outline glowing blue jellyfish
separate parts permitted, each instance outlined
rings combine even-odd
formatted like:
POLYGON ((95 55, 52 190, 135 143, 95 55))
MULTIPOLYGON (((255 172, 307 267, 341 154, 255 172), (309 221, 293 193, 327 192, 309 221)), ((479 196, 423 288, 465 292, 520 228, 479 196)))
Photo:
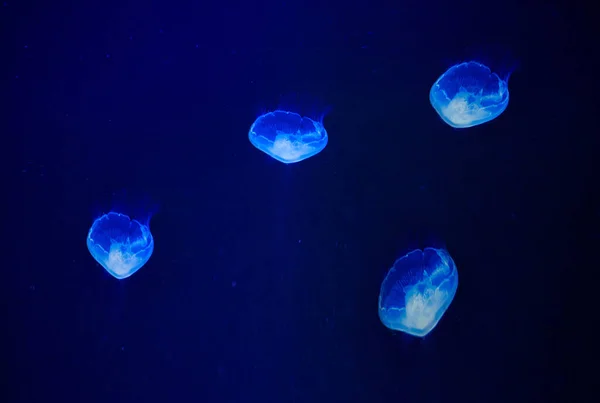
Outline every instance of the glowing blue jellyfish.
POLYGON ((154 246, 154 242, 148 226, 125 215, 113 211, 96 219, 90 229, 87 238, 87 245, 91 254, 100 265, 109 273, 117 279, 123 279, 129 277, 138 270, 148 261, 152 254, 154 246))
POLYGON ((298 162, 315 155, 324 149, 328 141, 328 136, 323 124, 307 117, 303 117, 296 113, 280 110, 276 110, 259 116, 252 125, 249 132, 250 142, 257 148, 277 160, 287 164, 298 162))
POLYGON ((488 122, 496 118, 507 108, 509 100, 508 79, 501 79, 497 74, 492 72, 488 67, 478 62, 471 61, 452 66, 433 83, 430 93, 430 101, 434 109, 447 124, 455 128, 467 128, 488 122))
POLYGON ((383 324, 390 329, 401 331, 414 336, 423 337, 429 333, 437 324, 454 298, 458 285, 458 275, 456 267, 448 252, 442 249, 427 248, 423 250, 417 249, 398 259, 388 272, 381 286, 379 298, 379 317, 383 324))

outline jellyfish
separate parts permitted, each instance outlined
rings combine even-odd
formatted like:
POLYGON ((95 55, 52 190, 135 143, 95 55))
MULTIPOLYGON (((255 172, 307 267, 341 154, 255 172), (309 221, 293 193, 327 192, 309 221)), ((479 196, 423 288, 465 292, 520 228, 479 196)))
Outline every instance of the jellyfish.
POLYGON ((430 103, 443 120, 453 128, 468 128, 488 122, 499 116, 507 107, 509 101, 508 78, 502 79, 488 67, 478 62, 472 61, 454 65, 441 75, 433 85, 430 92, 430 103))
POLYGON ((257 148, 277 160, 287 164, 299 162, 317 154, 324 149, 328 141, 328 136, 322 122, 305 117, 293 112, 281 110, 277 110, 260 115, 252 125, 249 132, 249 141, 257 148))
POLYGON ((381 286, 379 298, 379 317, 383 324, 390 329, 400 331, 418 337, 425 337, 438 323, 454 298, 458 285, 458 275, 456 267, 448 252, 442 249, 426 248, 423 250, 417 249, 398 259, 388 272, 381 286))
POLYGON ((118 279, 123 279, 129 277, 137 271, 148 261, 152 254, 154 246, 154 241, 148 225, 132 219, 126 215, 115 212, 109 212, 95 220, 90 229, 87 236, 87 246, 92 256, 109 274, 118 279))

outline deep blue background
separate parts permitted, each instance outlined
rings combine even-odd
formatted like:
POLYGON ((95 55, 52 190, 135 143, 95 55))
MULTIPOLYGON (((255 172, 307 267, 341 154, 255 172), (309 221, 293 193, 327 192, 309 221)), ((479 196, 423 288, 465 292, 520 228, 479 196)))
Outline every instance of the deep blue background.
POLYGON ((3 354, 5 402, 507 402, 592 401, 581 360, 587 353, 584 333, 596 317, 586 312, 595 298, 591 271, 586 264, 598 239, 597 153, 597 128, 587 126, 597 111, 598 82, 593 79, 595 48, 584 10, 575 5, 509 4, 462 0, 449 2, 408 0, 399 2, 211 2, 197 1, 45 2, 9 1, 0 8, 2 56, 2 111, 3 173, 9 178, 4 267, 5 309, 3 354), (393 334, 381 325, 376 313, 379 285, 388 268, 403 252, 433 244, 446 246, 459 268, 460 284, 455 301, 433 333, 421 341, 393 334), (464 131, 451 130, 438 118, 428 102, 429 86, 451 64, 474 56, 502 68, 518 65, 510 81, 511 101, 506 113, 492 123, 464 131), (287 167, 250 146, 246 132, 260 109, 276 107, 282 95, 296 93, 333 108, 325 119, 331 142, 319 156, 287 167), (107 275, 88 254, 84 239, 94 217, 116 206, 140 218, 154 203, 159 209, 150 222, 157 246, 151 261, 130 279, 119 282, 107 275))

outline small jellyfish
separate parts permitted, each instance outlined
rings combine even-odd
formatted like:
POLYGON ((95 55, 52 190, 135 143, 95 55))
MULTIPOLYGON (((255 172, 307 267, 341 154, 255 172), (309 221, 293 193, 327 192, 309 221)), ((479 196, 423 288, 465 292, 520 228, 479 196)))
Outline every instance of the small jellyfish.
POLYGON ((444 249, 425 248, 424 250, 416 249, 397 260, 387 274, 381 285, 379 300, 379 317, 383 324, 390 329, 404 332, 417 337, 424 337, 435 327, 454 298, 458 285, 458 275, 456 267, 450 255, 444 249))
POLYGON ((293 112, 278 110, 260 115, 252 125, 249 132, 249 141, 257 148, 277 160, 287 164, 301 161, 317 154, 324 149, 328 141, 328 135, 321 121, 316 121, 293 112))
POLYGON ((430 103, 443 120, 453 128, 468 128, 488 122, 499 116, 507 107, 509 101, 508 78, 502 79, 488 67, 478 62, 472 61, 454 65, 441 75, 433 85, 430 92, 430 103))
POLYGON ((111 212, 96 219, 90 228, 87 238, 87 246, 94 259, 109 273, 117 279, 123 279, 129 277, 138 270, 148 261, 152 254, 154 246, 154 241, 147 224, 145 225, 136 220, 132 220, 127 215, 111 212))

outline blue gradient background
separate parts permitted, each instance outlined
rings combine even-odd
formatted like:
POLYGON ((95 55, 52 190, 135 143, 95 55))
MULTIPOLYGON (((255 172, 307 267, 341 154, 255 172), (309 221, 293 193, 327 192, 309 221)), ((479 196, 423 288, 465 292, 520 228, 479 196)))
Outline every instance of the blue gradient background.
POLYGON ((5 178, 2 281, 4 402, 216 402, 298 403, 303 402, 585 402, 593 381, 587 368, 595 309, 593 253, 600 229, 596 121, 598 83, 594 66, 592 13, 574 4, 457 1, 347 2, 235 1, 218 2, 184 1, 33 2, 25 0, 0 4, 2 174, 5 178), (393 260, 409 251, 427 246, 447 247, 461 272, 460 290, 434 333, 420 342, 393 334, 378 321, 378 289, 393 260), (511 102, 507 110, 491 123, 461 131, 450 129, 436 114, 427 100, 431 85, 450 65, 474 58, 499 69, 519 63, 510 80, 511 102), (261 110, 276 108, 282 94, 304 93, 332 107, 324 122, 329 134, 328 147, 316 157, 287 167, 253 148, 247 138, 248 128, 261 110), (134 276, 119 283, 93 262, 84 244, 92 220, 113 208, 121 192, 128 192, 123 213, 145 219, 144 199, 159 206, 150 223, 156 246, 151 260, 134 276))

